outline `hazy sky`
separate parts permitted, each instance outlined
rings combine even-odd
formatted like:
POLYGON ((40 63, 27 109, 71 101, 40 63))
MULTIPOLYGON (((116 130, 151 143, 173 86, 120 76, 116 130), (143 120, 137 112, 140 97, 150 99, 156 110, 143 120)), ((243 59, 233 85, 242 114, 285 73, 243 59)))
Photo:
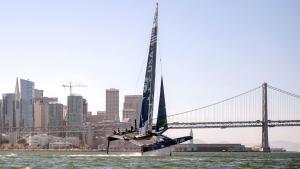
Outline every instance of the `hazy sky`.
MULTIPOLYGON (((85 84, 87 88, 75 88, 73 92, 82 94, 88 101, 90 111, 105 110, 105 88, 118 88, 120 92, 120 109, 122 109, 123 98, 124 94, 142 94, 144 74, 152 24, 155 7, 155 1, 149 0, 112 0, 108 1, 100 0, 52 0, 44 1, 20 0, 0 1, 0 94, 14 92, 15 81, 16 77, 33 80, 37 89, 43 89, 46 96, 58 96, 61 102, 65 104, 68 91, 60 85, 70 82, 85 84)), ((237 94, 260 85, 265 82, 282 89, 300 94, 300 1, 296 0, 225 0, 192 0, 188 1, 176 0, 161 0, 159 6, 159 55, 162 59, 162 72, 159 65, 158 75, 163 72, 165 83, 165 91, 168 114, 176 113, 203 106, 237 94)), ((229 132, 232 140, 245 143, 260 142, 260 129, 229 130, 222 132, 225 137, 214 138, 214 134, 201 130, 196 135, 199 139, 209 141, 226 141, 229 132), (239 137, 241 132, 257 133, 252 137, 239 137)), ((274 140, 287 140, 300 143, 300 136, 292 135, 294 131, 299 131, 299 127, 272 129, 274 140)))

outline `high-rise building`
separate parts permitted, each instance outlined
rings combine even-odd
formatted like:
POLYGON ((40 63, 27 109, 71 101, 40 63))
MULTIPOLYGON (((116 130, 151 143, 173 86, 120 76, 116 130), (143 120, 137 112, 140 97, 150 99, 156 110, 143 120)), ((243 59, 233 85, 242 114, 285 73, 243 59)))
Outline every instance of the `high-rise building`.
POLYGON ((141 109, 142 101, 142 95, 125 95, 123 107, 123 122, 129 122, 133 124, 133 126, 136 119, 136 123, 139 124, 139 117, 141 109))
MULTIPOLYGON (((79 128, 83 126, 83 98, 82 96, 70 95, 72 96, 68 96, 68 98, 67 119, 66 124, 69 130, 73 131, 74 130, 78 130, 79 128)), ((72 133, 72 132, 67 134, 70 136, 80 137, 81 135, 81 133, 76 132, 72 133)))
POLYGON ((106 106, 107 120, 109 120, 117 122, 119 121, 119 91, 120 90, 111 88, 106 90, 106 106))
POLYGON ((87 122, 88 108, 88 103, 86 99, 83 99, 83 123, 87 122))
POLYGON ((14 113, 15 95, 14 93, 6 93, 8 94, 3 94, 3 113, 2 111, 3 115, 2 118, 3 128, 8 131, 15 126, 14 123, 14 113))
POLYGON ((34 109, 34 126, 36 130, 46 130, 48 126, 49 118, 49 103, 52 102, 56 102, 59 100, 56 98, 40 97, 36 97, 38 98, 35 98, 34 109))
POLYGON ((62 127, 63 125, 63 104, 59 103, 49 103, 49 121, 48 126, 51 127, 62 127))
POLYGON ((15 92, 15 124, 16 126, 14 127, 19 128, 21 124, 21 97, 19 85, 19 81, 17 77, 16 81, 15 92))
POLYGON ((35 130, 45 130, 45 125, 42 125, 42 120, 45 124, 45 120, 43 120, 46 112, 45 108, 46 110, 48 107, 42 100, 43 94, 43 90, 34 89, 35 100, 34 103, 34 124, 35 130), (42 117, 43 115, 43 119, 42 117))
MULTIPOLYGON (((42 100, 35 100, 34 105, 34 124, 35 130, 44 130, 44 128, 42 128, 42 116, 41 118, 42 114, 42 110, 46 110, 45 109, 46 106, 40 101, 42 100), (42 107, 43 104, 43 108, 42 107)), ((46 112, 43 112, 43 113, 44 114, 46 112)))
MULTIPOLYGON (((3 104, 1 98, 0 101, 0 128, 3 128, 2 124, 3 126, 3 120, 2 122, 3 116, 3 104)), ((0 140, 2 137, 0 133, 0 135, 0 140)))
POLYGON ((40 99, 36 100, 35 99, 34 106, 34 124, 35 130, 42 130, 41 123, 42 123, 41 121, 42 111, 41 113, 42 109, 42 105, 41 105, 42 103, 40 99))
POLYGON ((63 127, 63 104, 57 103, 49 103, 49 121, 48 125, 49 133, 52 135, 60 136, 63 134, 61 133, 57 133, 57 131, 62 131, 63 127), (54 133, 51 133, 52 132, 54 133))
POLYGON ((63 117, 65 123, 67 120, 68 110, 68 106, 64 105, 63 108, 63 117))
POLYGON ((87 118, 91 116, 92 116, 92 112, 90 111, 88 111, 87 114, 87 118))
POLYGON ((43 97, 43 90, 35 89, 34 88, 35 99, 38 99, 43 97))
POLYGON ((26 128, 30 128, 34 127, 34 88, 34 82, 27 80, 20 79, 21 91, 21 121, 22 127, 26 128))
POLYGON ((67 121, 67 125, 70 131, 71 130, 78 130, 78 128, 82 127, 83 123, 83 98, 82 96, 70 95, 72 96, 68 96, 68 105, 67 121))
POLYGON ((9 93, 7 94, 3 94, 3 99, 2 106, 0 106, 1 107, 2 107, 2 128, 3 126, 2 131, 8 131, 7 136, 9 143, 12 144, 16 143, 17 139, 17 134, 15 129, 16 125, 15 116, 15 93, 9 93))

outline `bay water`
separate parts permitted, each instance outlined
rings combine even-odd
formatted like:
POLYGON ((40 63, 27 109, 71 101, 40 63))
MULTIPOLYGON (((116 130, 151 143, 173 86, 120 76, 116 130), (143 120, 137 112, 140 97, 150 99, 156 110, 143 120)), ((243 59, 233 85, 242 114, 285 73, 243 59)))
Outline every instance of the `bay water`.
POLYGON ((15 169, 19 168, 28 169, 73 169, 105 168, 110 169, 133 168, 145 169, 150 168, 173 168, 180 169, 203 168, 223 168, 227 169, 236 168, 274 168, 279 169, 283 168, 296 169, 300 168, 300 153, 292 153, 288 152, 280 153, 266 153, 244 152, 223 152, 215 153, 199 152, 187 153, 183 152, 179 153, 174 153, 173 156, 161 157, 147 157, 141 156, 137 153, 115 153, 108 155, 101 152, 28 152, 6 151, 2 151, 0 154, 0 168, 4 168, 15 169))

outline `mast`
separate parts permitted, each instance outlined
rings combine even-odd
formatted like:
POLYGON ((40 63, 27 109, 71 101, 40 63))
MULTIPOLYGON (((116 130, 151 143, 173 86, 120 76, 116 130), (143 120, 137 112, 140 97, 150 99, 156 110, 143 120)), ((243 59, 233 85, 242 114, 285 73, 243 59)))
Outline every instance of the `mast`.
POLYGON ((156 3, 156 9, 154 17, 152 30, 148 57, 144 85, 142 106, 140 118, 140 124, 139 124, 141 135, 146 135, 148 131, 151 131, 152 129, 153 106, 154 100, 155 80, 156 61, 157 41, 157 37, 158 17, 158 3, 156 3))

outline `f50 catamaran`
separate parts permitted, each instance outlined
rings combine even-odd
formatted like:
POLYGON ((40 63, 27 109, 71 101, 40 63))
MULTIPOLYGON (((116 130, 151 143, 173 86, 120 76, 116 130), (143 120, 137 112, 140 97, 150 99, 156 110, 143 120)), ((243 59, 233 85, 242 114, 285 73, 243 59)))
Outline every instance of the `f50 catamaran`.
POLYGON ((154 101, 155 79, 156 62, 157 42, 158 18, 158 4, 157 4, 154 18, 151 37, 149 51, 144 84, 142 106, 140 116, 139 129, 135 128, 135 129, 125 133, 116 133, 113 135, 108 137, 107 154, 109 151, 109 145, 111 141, 120 140, 124 140, 128 142, 136 145, 140 147, 140 152, 144 155, 172 155, 171 146, 193 139, 191 136, 187 136, 173 139, 168 137, 162 134, 168 129, 165 102, 164 91, 163 78, 161 78, 160 96, 158 112, 156 126, 153 126, 153 105, 154 101))

